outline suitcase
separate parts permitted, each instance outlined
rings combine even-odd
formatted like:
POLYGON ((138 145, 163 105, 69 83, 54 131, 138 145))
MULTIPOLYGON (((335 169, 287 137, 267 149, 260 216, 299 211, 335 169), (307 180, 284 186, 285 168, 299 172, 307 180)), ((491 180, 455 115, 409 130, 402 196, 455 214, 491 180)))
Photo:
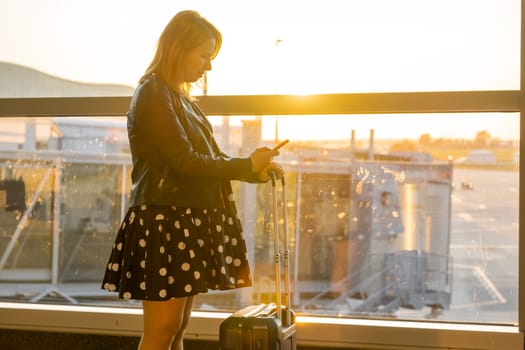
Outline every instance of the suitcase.
POLYGON ((289 258, 287 224, 286 191, 285 177, 281 177, 284 227, 283 238, 283 250, 284 294, 281 293, 281 255, 279 237, 278 203, 276 183, 276 175, 272 171, 271 175, 272 193, 272 205, 274 224, 275 279, 276 287, 274 303, 254 305, 249 306, 234 313, 223 321, 220 326, 219 343, 221 350, 296 350, 296 337, 295 314, 290 308, 291 302, 289 286, 289 258))

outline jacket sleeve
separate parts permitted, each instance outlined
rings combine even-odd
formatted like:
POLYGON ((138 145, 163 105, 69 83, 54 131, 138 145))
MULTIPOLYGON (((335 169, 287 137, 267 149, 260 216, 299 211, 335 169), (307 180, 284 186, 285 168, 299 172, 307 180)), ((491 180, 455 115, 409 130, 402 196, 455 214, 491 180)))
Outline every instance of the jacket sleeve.
MULTIPOLYGON (((258 177, 258 173, 254 173, 250 171, 249 173, 243 173, 239 174, 239 177, 233 178, 231 179, 233 180, 237 180, 252 183, 263 183, 268 181, 270 180, 262 180, 258 177)), ((222 158, 223 158, 227 160, 232 158, 226 154, 222 152, 220 154, 222 158)), ((251 163, 250 161, 250 165, 251 167, 251 163)))
POLYGON ((189 135, 181 122, 181 108, 175 105, 170 88, 154 79, 143 86, 134 102, 135 106, 135 127, 139 128, 141 132, 153 150, 165 164, 171 172, 175 172, 179 176, 188 176, 209 177, 221 179, 233 179, 250 178, 254 175, 251 171, 251 160, 247 158, 227 158, 196 151, 193 142, 199 142, 202 148, 207 141, 205 135, 189 135))

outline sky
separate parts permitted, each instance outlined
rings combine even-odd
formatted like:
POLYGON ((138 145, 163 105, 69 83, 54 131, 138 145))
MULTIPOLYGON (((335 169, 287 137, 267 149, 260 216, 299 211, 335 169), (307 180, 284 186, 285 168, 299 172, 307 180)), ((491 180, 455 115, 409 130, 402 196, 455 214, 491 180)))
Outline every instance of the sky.
MULTIPOLYGON (((195 9, 219 28, 224 36, 223 46, 208 77, 210 94, 308 94, 313 93, 478 90, 519 90, 520 0, 198 0, 111 0, 72 1, 68 0, 0 0, 0 60, 29 66, 50 74, 77 81, 134 85, 151 59, 158 36, 171 17, 181 9, 195 9)), ((516 116, 507 127, 492 129, 504 138, 516 136, 516 116)))

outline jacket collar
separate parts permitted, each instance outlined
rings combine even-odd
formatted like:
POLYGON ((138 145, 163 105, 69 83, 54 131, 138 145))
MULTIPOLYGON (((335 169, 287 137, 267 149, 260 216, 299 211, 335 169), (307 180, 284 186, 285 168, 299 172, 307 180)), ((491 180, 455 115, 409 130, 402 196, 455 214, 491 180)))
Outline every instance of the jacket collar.
POLYGON ((211 124, 206 117, 204 113, 196 103, 190 101, 186 98, 179 94, 178 94, 181 104, 181 106, 185 112, 192 116, 194 120, 198 123, 211 135, 213 134, 213 129, 211 124))

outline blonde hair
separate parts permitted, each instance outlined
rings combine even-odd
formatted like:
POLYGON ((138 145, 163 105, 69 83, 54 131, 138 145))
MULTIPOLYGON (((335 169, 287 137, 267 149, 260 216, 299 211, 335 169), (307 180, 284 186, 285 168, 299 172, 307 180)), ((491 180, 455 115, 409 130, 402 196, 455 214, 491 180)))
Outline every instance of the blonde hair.
POLYGON ((155 54, 143 77, 153 73, 160 75, 174 90, 188 97, 190 97, 191 83, 183 81, 182 74, 185 54, 209 39, 214 39, 216 43, 215 49, 211 58, 215 58, 219 51, 222 43, 222 36, 215 26, 201 16, 197 11, 187 10, 176 14, 165 27, 158 40, 155 54))

